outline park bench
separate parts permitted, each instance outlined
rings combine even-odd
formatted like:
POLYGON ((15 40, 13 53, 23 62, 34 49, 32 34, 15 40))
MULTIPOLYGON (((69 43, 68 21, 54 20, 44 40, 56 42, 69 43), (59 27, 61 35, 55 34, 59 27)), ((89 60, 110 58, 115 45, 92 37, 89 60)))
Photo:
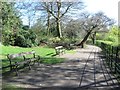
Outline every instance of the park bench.
POLYGON ((65 50, 63 46, 58 46, 54 48, 56 49, 55 50, 57 55, 64 54, 65 52, 65 50))
POLYGON ((38 66, 40 62, 40 56, 35 54, 35 51, 30 51, 32 52, 23 52, 15 54, 8 54, 7 56, 9 60, 10 64, 10 70, 15 70, 17 76, 18 74, 18 70, 21 65, 24 67, 27 65, 27 67, 28 65, 30 70, 31 68, 32 63, 35 64, 35 62, 38 62, 38 66))

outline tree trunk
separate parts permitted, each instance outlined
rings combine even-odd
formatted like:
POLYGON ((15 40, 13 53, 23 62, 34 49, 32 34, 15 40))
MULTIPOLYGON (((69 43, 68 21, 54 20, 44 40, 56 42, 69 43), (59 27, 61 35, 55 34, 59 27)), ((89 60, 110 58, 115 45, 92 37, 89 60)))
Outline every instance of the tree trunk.
POLYGON ((47 14, 47 34, 49 37, 50 33, 50 17, 51 15, 49 11, 49 7, 50 7, 49 3, 46 2, 47 14))
POLYGON ((47 32, 48 32, 47 34, 49 37, 50 33, 50 13, 48 11, 47 23, 47 32))
POLYGON ((92 31, 91 29, 84 38, 77 46, 81 46, 81 48, 84 48, 84 45, 90 35, 92 31))
POLYGON ((94 32, 92 40, 93 44, 97 43, 96 42, 96 32, 94 32))
POLYGON ((94 42, 94 38, 90 38, 92 39, 92 43, 94 46, 95 40, 94 42))
POLYGON ((95 27, 96 29, 97 25, 94 25, 89 31, 84 38, 77 46, 82 46, 83 49, 84 47, 84 45, 88 38, 91 34, 91 33, 94 29, 95 27))
POLYGON ((61 30, 60 21, 61 17, 60 19, 60 14, 61 2, 59 0, 57 3, 58 10, 57 15, 57 29, 59 38, 62 38, 62 34, 61 30))
POLYGON ((62 1, 60 0, 58 0, 52 3, 49 2, 49 5, 48 3, 44 3, 43 7, 46 11, 47 9, 47 13, 48 11, 56 20, 56 24, 57 24, 56 28, 57 30, 57 34, 59 38, 62 38, 61 23, 61 19, 67 12, 68 14, 68 12, 70 8, 73 4, 74 3, 68 3, 68 6, 66 3, 66 8, 64 8, 66 10, 62 10, 65 12, 62 13, 61 11, 63 8, 61 7, 65 5, 63 4, 62 6, 62 1), (56 3, 57 7, 55 5, 55 9, 54 6, 56 3))
POLYGON ((58 37, 61 38, 62 38, 62 33, 60 23, 60 21, 61 20, 57 19, 57 27, 58 37))

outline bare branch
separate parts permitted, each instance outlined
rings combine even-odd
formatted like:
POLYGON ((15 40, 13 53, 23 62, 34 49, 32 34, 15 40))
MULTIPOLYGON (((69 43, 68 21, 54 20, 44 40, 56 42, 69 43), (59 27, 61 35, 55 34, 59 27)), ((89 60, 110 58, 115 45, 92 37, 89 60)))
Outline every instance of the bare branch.
POLYGON ((52 11, 52 7, 51 5, 51 9, 50 11, 48 4, 47 6, 47 2, 44 2, 44 5, 41 6, 48 11, 46 12, 50 12, 48 13, 52 14, 53 17, 56 18, 57 18, 52 11))
POLYGON ((67 8, 64 13, 60 16, 60 18, 64 16, 68 11, 69 9, 73 4, 72 2, 67 8))

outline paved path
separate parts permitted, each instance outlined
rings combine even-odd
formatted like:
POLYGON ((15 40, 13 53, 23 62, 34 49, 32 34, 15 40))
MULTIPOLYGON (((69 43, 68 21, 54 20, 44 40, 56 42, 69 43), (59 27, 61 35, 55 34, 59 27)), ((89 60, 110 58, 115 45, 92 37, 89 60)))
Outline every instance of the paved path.
POLYGON ((55 65, 50 65, 52 66, 46 65, 39 65, 41 66, 36 65, 33 67, 31 71, 26 71, 27 69, 23 71, 20 72, 22 72, 19 77, 9 77, 8 75, 7 79, 3 79, 3 83, 6 83, 13 84, 19 87, 30 88, 41 88, 41 90, 87 90, 106 90, 104 89, 111 90, 120 90, 119 87, 119 85, 115 77, 111 75, 109 70, 104 64, 104 59, 100 58, 100 54, 101 49, 95 46, 92 46, 88 45, 86 49, 75 49, 76 53, 72 54, 65 54, 59 57, 66 58, 66 61, 63 63, 55 65))

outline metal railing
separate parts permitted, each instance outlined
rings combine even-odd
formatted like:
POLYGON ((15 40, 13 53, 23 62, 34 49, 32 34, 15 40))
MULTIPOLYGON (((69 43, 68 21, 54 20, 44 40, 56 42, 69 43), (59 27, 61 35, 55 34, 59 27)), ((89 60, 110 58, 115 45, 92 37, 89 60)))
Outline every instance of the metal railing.
POLYGON ((101 43, 101 47, 106 58, 106 61, 111 71, 118 74, 120 77, 120 47, 117 47, 103 43, 101 43))

